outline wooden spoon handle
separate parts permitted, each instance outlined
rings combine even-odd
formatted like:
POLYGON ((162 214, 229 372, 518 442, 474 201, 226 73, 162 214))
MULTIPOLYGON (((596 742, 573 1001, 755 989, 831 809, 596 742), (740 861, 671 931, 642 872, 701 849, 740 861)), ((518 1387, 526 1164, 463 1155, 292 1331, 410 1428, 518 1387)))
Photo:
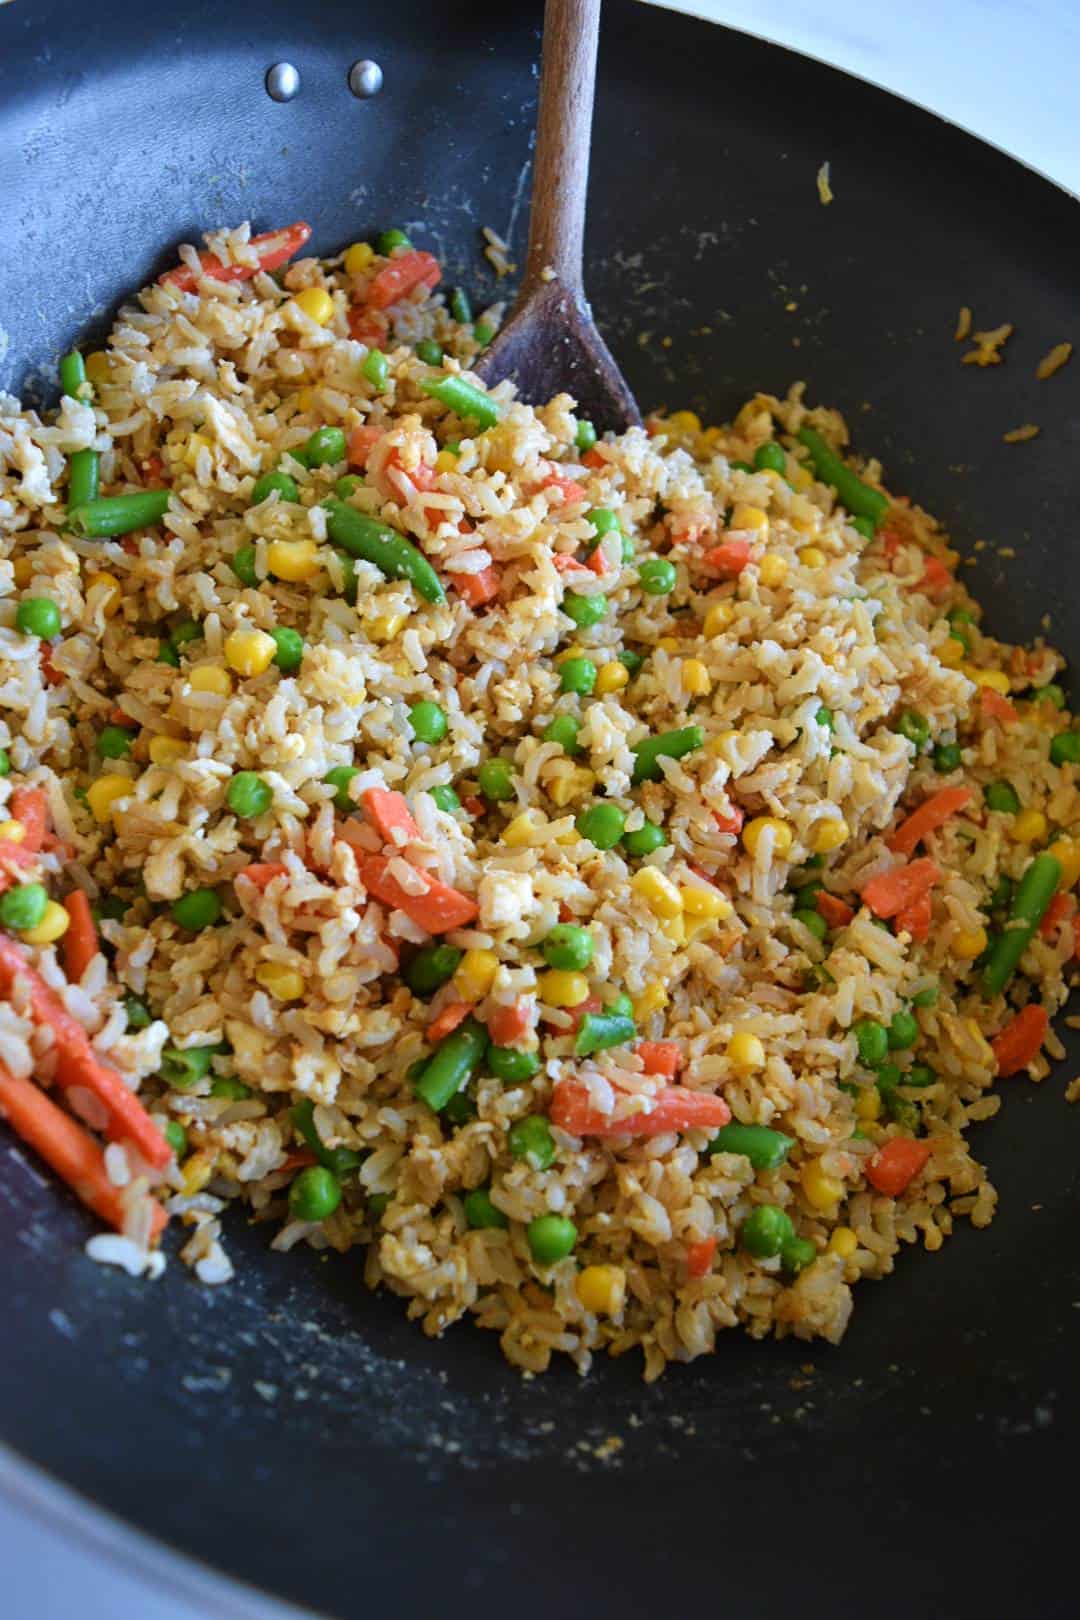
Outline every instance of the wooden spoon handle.
POLYGON ((541 273, 550 266, 570 294, 583 295, 582 261, 585 211, 601 0, 546 0, 530 230, 523 296, 541 282, 541 273))

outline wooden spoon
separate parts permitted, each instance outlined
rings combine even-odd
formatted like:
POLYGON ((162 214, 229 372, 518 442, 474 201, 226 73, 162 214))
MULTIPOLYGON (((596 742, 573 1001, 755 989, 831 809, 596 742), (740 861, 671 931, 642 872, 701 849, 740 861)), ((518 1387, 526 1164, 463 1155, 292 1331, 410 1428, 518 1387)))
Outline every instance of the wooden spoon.
POLYGON ((575 396, 580 414, 601 431, 619 431, 642 422, 634 397, 595 326, 583 287, 582 262, 586 194, 601 0, 546 0, 532 205, 525 277, 509 320, 473 369, 488 386, 511 377, 525 401, 540 405, 562 391, 575 396))

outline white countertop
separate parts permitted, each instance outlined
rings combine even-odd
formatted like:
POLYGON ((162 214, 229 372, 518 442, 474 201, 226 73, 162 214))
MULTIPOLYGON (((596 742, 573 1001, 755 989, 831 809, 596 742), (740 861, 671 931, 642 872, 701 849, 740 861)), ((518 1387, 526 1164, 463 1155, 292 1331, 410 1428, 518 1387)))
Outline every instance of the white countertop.
MULTIPOLYGON (((1072 107, 1080 61, 1080 9, 1063 0, 950 0, 905 0, 886 7, 876 0, 828 0, 685 0, 674 8, 716 20, 830 63, 914 101, 1006 150, 1056 182, 1080 195, 1080 136, 1072 107)), ((151 1588, 142 1578, 102 1562, 100 1554, 81 1542, 72 1542, 36 1516, 0 1496, 0 1565, 4 1570, 6 1613, 40 1620, 128 1620, 209 1620, 219 1608, 151 1588)), ((240 1595, 231 1613, 251 1613, 240 1595)))

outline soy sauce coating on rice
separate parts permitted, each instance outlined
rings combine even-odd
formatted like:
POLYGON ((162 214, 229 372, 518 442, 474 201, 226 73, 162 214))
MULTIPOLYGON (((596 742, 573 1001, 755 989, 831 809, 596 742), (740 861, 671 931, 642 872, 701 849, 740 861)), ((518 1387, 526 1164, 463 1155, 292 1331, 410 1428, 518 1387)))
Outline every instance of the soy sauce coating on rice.
MULTIPOLYGON (((141 1267, 163 1202, 187 1259, 206 1283, 231 1275, 220 1216, 234 1199, 275 1227, 274 1246, 354 1247, 367 1284, 391 1286, 431 1334, 472 1313, 523 1369, 642 1347, 646 1377, 711 1349, 718 1327, 840 1338, 859 1279, 886 1275, 902 1241, 938 1248, 959 1214, 986 1225, 996 1197, 963 1132, 997 1110, 996 1075, 1045 1071, 1060 1048, 1045 1021, 1067 994, 1080 859, 1079 748, 1052 648, 1011 649, 985 634, 940 527, 850 453, 842 418, 790 394, 753 397, 727 427, 676 410, 616 439, 599 438, 565 395, 535 408, 471 380, 468 366, 502 314, 449 300, 436 259, 397 231, 326 262, 303 257, 300 226, 252 240, 246 227, 219 235, 122 310, 106 347, 66 366, 60 410, 44 419, 0 397, 0 798, 0 922, 163 1130, 172 1159, 161 1177, 115 1141, 101 1160, 121 1196, 120 1238, 94 1239, 98 1256, 141 1267), (36 790, 48 828, 33 850, 14 794, 36 790)), ((36 1072, 17 974, 0 1015, 0 1060, 18 1080, 36 1072)))

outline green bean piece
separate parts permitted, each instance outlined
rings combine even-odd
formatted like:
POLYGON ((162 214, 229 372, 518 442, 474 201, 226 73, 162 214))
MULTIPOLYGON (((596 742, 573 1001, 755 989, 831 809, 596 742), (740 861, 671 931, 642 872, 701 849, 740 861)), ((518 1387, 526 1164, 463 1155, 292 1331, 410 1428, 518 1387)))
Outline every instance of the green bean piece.
POLYGON ((983 976, 986 993, 991 996, 999 994, 1010 979, 1041 921, 1061 881, 1062 865, 1054 856, 1044 852, 1034 857, 1017 886, 1011 905, 1008 923, 1000 935, 994 940, 983 976))
POLYGON ((162 1133, 178 1162, 186 1153, 188 1144, 187 1131, 179 1121, 170 1119, 163 1126, 162 1133))
POLYGON ((462 959, 463 953, 459 948, 443 943, 421 947, 401 974, 410 991, 419 998, 432 995, 453 976, 462 959))
POLYGON ((661 773, 659 762, 661 757, 680 758, 702 746, 704 741, 703 730, 697 726, 690 726, 644 739, 633 747, 635 759, 632 777, 633 784, 638 786, 641 782, 659 780, 661 773))
POLYGON ((486 1031, 476 1020, 469 1018, 440 1044, 414 1085, 415 1093, 436 1112, 441 1111, 455 1094, 470 1082, 484 1055, 488 1042, 486 1031))
POLYGON ((526 1081, 538 1072, 540 1065, 540 1059, 536 1053, 513 1047, 501 1047, 491 1046, 488 1051, 486 1061, 493 1075, 509 1084, 517 1084, 526 1081))
POLYGON ((73 350, 63 356, 59 363, 59 378, 63 394, 81 400, 89 399, 93 393, 88 387, 83 355, 77 350, 73 350))
POLYGON ((442 1111, 442 1118, 455 1127, 464 1127, 478 1117, 478 1111, 475 1101, 467 1090, 463 1090, 453 1096, 442 1111))
POLYGON ((492 340, 495 334, 495 327, 487 321, 479 321, 474 324, 473 332, 474 340, 481 349, 486 347, 492 340))
POLYGON ((775 1170, 783 1164, 794 1143, 793 1138, 764 1126, 742 1124, 734 1121, 720 1129, 710 1141, 706 1150, 708 1154, 729 1153, 746 1157, 755 1170, 775 1170))
POLYGON ((371 563, 387 577, 407 580, 429 603, 445 602, 445 592, 431 564, 415 546, 397 531, 332 497, 323 503, 328 515, 328 529, 331 540, 349 554, 371 563))
POLYGON ((92 449, 81 449, 70 456, 67 501, 69 509, 87 505, 98 498, 100 478, 100 457, 98 452, 92 449))
POLYGON ((10 757, 6 749, 0 749, 0 777, 5 777, 9 775, 11 771, 11 766, 10 757))
POLYGON ((68 525, 79 535, 91 538, 108 538, 122 536, 141 528, 152 527, 160 522, 169 505, 170 494, 169 490, 152 490, 95 499, 77 507, 68 508, 68 525))
POLYGON ((586 1013, 582 1019, 575 1040, 574 1050, 577 1056, 587 1056, 599 1051, 626 1044, 636 1037, 636 1028, 632 1018, 606 1013, 586 1013))
POLYGON ((875 531, 875 526, 872 519, 862 516, 857 516, 852 519, 852 525, 859 535, 868 541, 873 539, 875 531))
POLYGON ((484 392, 457 375, 428 378, 420 383, 422 390, 462 418, 475 421, 482 431, 492 427, 500 420, 501 407, 484 392))
POLYGON ((889 508, 889 502, 886 496, 862 481, 832 450, 820 434, 808 427, 802 427, 797 435, 801 443, 809 450, 811 462, 818 477, 835 490, 843 506, 855 516, 868 518, 876 524, 883 519, 889 508))
POLYGON ((449 311, 454 321, 464 325, 472 324, 472 310, 470 298, 465 289, 457 287, 451 290, 448 300, 449 311))
POLYGON ((930 738, 930 725, 925 716, 914 710, 905 710, 900 716, 895 729, 915 745, 916 749, 921 749, 930 738))
POLYGON ((164 1047, 161 1054, 159 1073, 164 1082, 172 1089, 182 1091, 191 1089, 208 1074, 217 1048, 209 1046, 191 1047, 181 1050, 171 1046, 164 1047))
POLYGON ((238 549, 232 558, 230 566, 240 583, 249 587, 257 587, 259 582, 256 570, 256 548, 252 545, 247 545, 238 549))
POLYGON ((291 1114, 293 1124, 309 1148, 315 1153, 321 1164, 337 1175, 344 1175, 360 1166, 363 1162, 365 1154, 345 1147, 329 1148, 323 1144, 314 1122, 314 1102, 308 1097, 293 1107, 291 1114))
POLYGON ((234 1076, 216 1077, 211 1083, 210 1096, 221 1099, 238 1100, 249 1098, 252 1094, 252 1088, 234 1076))

